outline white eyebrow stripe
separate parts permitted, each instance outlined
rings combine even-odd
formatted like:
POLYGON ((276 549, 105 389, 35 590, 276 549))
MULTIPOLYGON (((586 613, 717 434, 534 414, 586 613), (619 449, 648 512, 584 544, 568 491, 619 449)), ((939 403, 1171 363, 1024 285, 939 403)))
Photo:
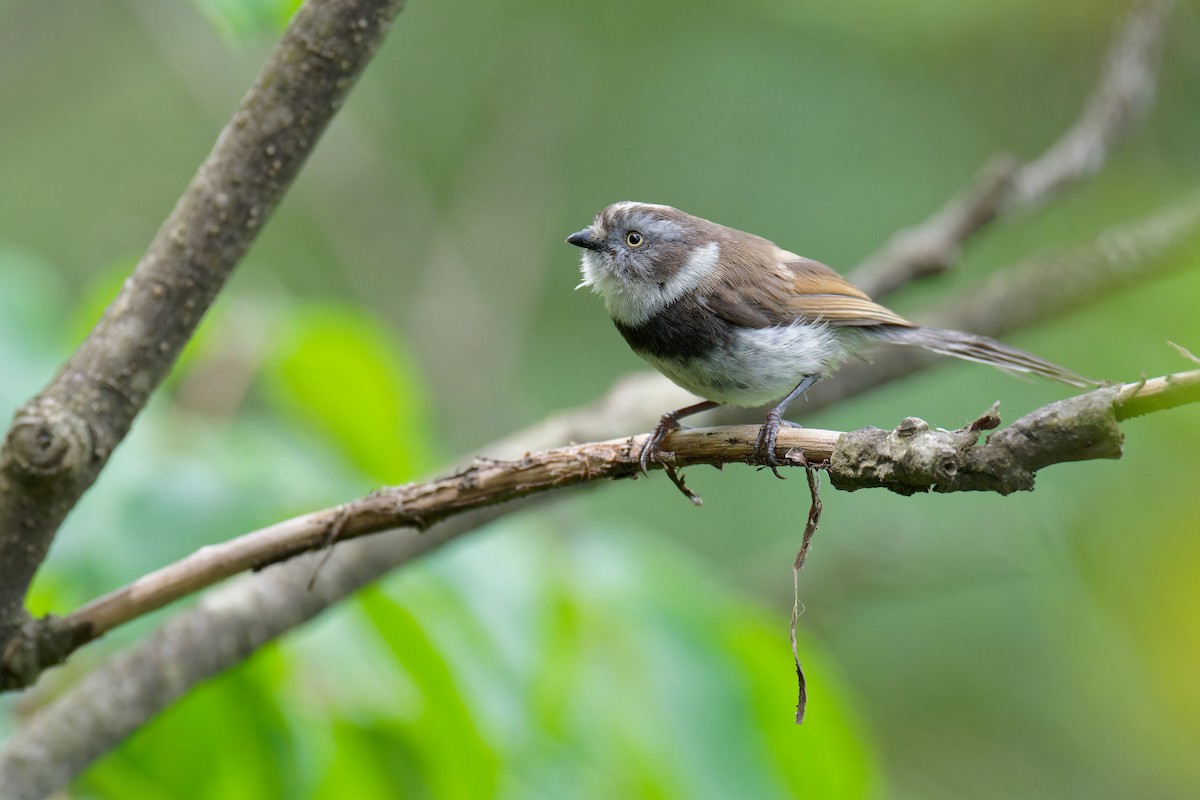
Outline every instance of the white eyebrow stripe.
POLYGON ((628 211, 641 208, 642 209, 672 212, 676 212, 675 208, 668 206, 659 204, 647 203, 635 201, 621 201, 611 205, 610 209, 618 209, 624 211, 628 211))

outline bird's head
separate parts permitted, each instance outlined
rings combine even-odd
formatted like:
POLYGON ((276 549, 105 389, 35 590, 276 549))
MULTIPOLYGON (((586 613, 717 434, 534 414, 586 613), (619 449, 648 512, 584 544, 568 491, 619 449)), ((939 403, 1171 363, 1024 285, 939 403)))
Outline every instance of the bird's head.
POLYGON ((720 257, 720 246, 717 240, 721 227, 668 206, 634 202, 618 202, 598 213, 590 226, 569 236, 565 241, 583 249, 581 286, 588 286, 603 297, 610 315, 619 322, 632 325, 639 324, 695 289, 715 273, 720 257))

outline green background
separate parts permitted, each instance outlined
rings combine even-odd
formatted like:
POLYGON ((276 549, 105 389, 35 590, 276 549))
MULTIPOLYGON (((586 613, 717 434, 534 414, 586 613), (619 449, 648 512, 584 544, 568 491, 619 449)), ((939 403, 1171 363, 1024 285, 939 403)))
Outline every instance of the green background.
MULTIPOLYGON (((802 648, 812 688, 806 725, 791 724, 790 567, 808 503, 804 484, 745 469, 691 471, 706 506, 692 509, 662 477, 599 488, 490 527, 393 576, 191 694, 94 766, 71 790, 81 797, 604 797, 1185 798, 1200 788, 1200 527, 1195 518, 1200 410, 1191 407, 1127 423, 1126 458, 1048 469, 1033 494, 916 497, 825 491, 825 518, 802 578, 802 648)), ((992 152, 1037 156, 1078 114, 1126 4, 1109 0, 683 1, 413 0, 161 393, 63 530, 34 589, 38 610, 61 612, 206 544, 391 483, 415 479, 557 410, 591 402, 639 363, 611 328, 598 297, 576 291, 578 254, 561 240, 619 198, 669 203, 846 269, 964 187, 992 152)), ((6 416, 48 380, 120 285, 248 87, 294 3, 0 0, 0 411, 6 416)), ((1171 24, 1156 107, 1099 176, 1043 208, 1002 221, 972 240, 960 270, 888 300, 903 314, 953 296, 1023 256, 1069 247, 1191 195, 1200 176, 1200 8, 1182 1, 1171 24)), ((1166 339, 1200 352, 1200 247, 1191 241, 1168 276, 1008 339, 1085 374, 1123 380, 1188 368, 1166 339)), ((794 416, 819 427, 889 426, 910 414, 950 428, 1000 401, 1007 419, 1065 395, 1063 388, 956 362, 818 414, 794 416)), ((23 696, 0 699, 3 733, 110 652, 146 633, 160 615, 87 648, 23 696)))

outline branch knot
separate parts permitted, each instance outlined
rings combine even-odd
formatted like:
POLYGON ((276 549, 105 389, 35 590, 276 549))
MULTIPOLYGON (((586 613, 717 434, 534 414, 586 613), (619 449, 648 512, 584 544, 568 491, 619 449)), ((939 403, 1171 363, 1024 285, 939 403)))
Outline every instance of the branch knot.
POLYGON ((30 477, 45 477, 73 471, 88 462, 94 446, 92 431, 86 421, 53 397, 42 396, 17 414, 7 436, 6 448, 10 461, 20 473, 30 477))
POLYGON ((77 624, 65 618, 49 615, 40 619, 26 619, 8 640, 0 653, 0 690, 18 689, 31 685, 43 671, 65 661, 68 655, 91 638, 88 624, 77 624))

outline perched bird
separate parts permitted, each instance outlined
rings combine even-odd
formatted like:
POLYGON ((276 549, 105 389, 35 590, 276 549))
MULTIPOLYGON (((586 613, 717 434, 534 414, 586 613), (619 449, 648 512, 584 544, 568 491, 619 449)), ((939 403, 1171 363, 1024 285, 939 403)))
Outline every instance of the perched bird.
POLYGON ((666 435, 679 427, 680 418, 724 404, 751 407, 778 401, 769 411, 756 443, 756 456, 777 475, 776 438, 788 405, 852 354, 875 341, 918 346, 938 353, 988 364, 1009 371, 1031 373, 1080 387, 1096 383, 1038 357, 981 335, 917 326, 871 299, 828 266, 780 248, 763 238, 702 219, 668 206, 622 201, 599 211, 591 225, 565 239, 582 250, 582 283, 603 297, 609 316, 632 349, 672 381, 705 401, 664 414, 639 456, 644 473, 666 435))

